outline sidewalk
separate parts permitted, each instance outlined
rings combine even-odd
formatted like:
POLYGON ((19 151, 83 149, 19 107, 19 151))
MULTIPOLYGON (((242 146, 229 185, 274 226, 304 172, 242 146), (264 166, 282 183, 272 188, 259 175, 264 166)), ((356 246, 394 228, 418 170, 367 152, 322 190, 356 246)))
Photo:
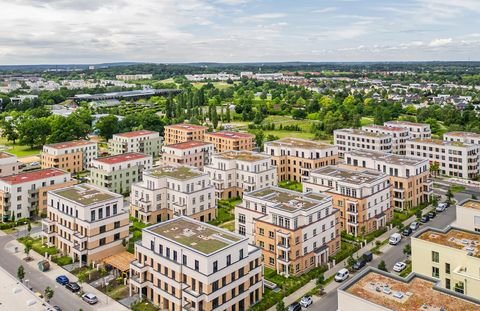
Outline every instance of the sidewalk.
MULTIPOLYGON (((316 280, 314 279, 308 283, 295 292, 288 296, 283 299, 285 306, 287 306, 296 301, 300 299, 313 289, 316 287, 316 280)), ((398 232, 398 228, 394 227, 375 239, 352 255, 355 259, 361 256, 366 252, 371 250, 375 245, 376 241, 382 242, 390 237, 391 234, 398 232)), ((348 258, 338 263, 327 271, 324 274, 325 279, 335 275, 339 270, 346 267, 348 258)), ((325 293, 329 293, 330 291, 335 290, 339 286, 334 282, 330 282, 324 289, 325 293)), ((415 215, 414 215, 402 223, 406 226, 417 219, 415 215)), ((422 210, 422 214, 428 213, 431 206, 428 206, 422 210)), ((314 300, 314 302, 321 299, 321 297, 312 297, 314 300)), ((274 306, 267 310, 270 311, 275 311, 275 306, 274 306)), ((385 245, 379 248, 381 249, 387 245, 385 245)))

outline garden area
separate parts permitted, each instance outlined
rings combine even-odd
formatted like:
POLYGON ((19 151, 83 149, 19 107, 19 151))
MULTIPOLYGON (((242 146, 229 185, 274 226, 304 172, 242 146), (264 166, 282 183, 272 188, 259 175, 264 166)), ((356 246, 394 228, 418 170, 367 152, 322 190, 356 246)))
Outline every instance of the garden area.
POLYGON ((41 238, 33 238, 29 236, 25 236, 27 237, 22 237, 18 239, 19 242, 23 244, 28 248, 28 247, 32 250, 43 256, 44 256, 46 252, 48 255, 53 256, 59 253, 58 249, 52 246, 50 246, 50 247, 43 243, 41 238))
POLYGON ((341 249, 334 255, 330 257, 330 260, 335 260, 335 263, 338 263, 342 261, 350 256, 360 249, 360 247, 358 243, 351 241, 353 242, 348 242, 347 240, 343 239, 342 240, 341 245, 341 249))
POLYGON ((4 151, 15 155, 18 157, 25 157, 39 154, 41 150, 40 148, 33 148, 33 149, 26 145, 22 145, 18 143, 14 144, 6 139, 5 137, 0 137, 0 146, 5 146, 5 148, 1 151, 4 151))
POLYGON ((84 283, 89 283, 97 280, 108 275, 108 273, 106 269, 102 268, 96 269, 90 266, 84 266, 82 267, 76 268, 70 272, 77 277, 79 282, 84 283))
POLYGON ((150 302, 146 300, 144 300, 133 304, 130 306, 133 311, 155 311, 160 310, 150 302))
POLYGON ((128 285, 125 285, 124 280, 124 278, 120 277, 118 277, 114 279, 109 281, 107 286, 102 286, 98 288, 96 288, 110 297, 115 300, 120 300, 129 297, 129 289, 128 285))
POLYGON ((208 223, 226 229, 230 231, 234 231, 235 226, 234 221, 234 212, 235 206, 241 202, 241 198, 234 198, 226 200, 219 200, 218 203, 217 214, 217 218, 208 223))
POLYGON ((299 192, 303 192, 303 188, 301 183, 299 182, 287 180, 283 181, 280 181, 278 184, 279 187, 295 191, 299 192))
POLYGON ((148 225, 144 223, 133 217, 130 217, 130 225, 129 230, 132 235, 128 240, 127 249, 127 251, 133 254, 134 252, 134 248, 135 242, 141 240, 142 234, 142 229, 146 227, 148 225))

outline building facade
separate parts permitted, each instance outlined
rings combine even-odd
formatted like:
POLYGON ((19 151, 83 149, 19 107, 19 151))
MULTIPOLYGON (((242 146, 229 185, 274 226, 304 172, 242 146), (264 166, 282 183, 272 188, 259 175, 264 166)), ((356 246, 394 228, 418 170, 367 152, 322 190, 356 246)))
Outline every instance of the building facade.
POLYGON ((88 184, 79 184, 74 186, 59 189, 48 192, 47 218, 42 220, 42 235, 48 245, 53 245, 63 254, 70 256, 74 261, 82 264, 99 263, 102 259, 125 250, 122 244, 123 239, 129 238, 129 220, 128 213, 123 210, 123 196, 88 184))
POLYGON ((409 157, 401 155, 394 154, 360 150, 353 150, 345 153, 344 159, 346 165, 356 167, 360 169, 370 169, 379 171, 389 175, 391 187, 391 195, 393 202, 393 207, 397 209, 409 209, 430 201, 430 199, 433 194, 433 181, 429 177, 429 161, 425 159, 409 157))
POLYGON ((384 123, 385 126, 390 127, 400 127, 408 130, 410 139, 430 139, 431 137, 431 132, 430 125, 425 123, 418 123, 406 121, 389 121, 384 123))
POLYGON ((204 141, 204 136, 208 129, 207 127, 193 124, 182 123, 182 124, 169 125, 164 127, 164 144, 167 145, 176 144, 180 143, 194 140, 195 141, 204 141))
POLYGON ((385 152, 392 152, 392 137, 387 134, 373 132, 355 129, 339 129, 334 131, 334 144, 338 149, 339 156, 343 158, 344 153, 349 151, 358 149, 385 152))
POLYGON ((272 165, 277 167, 277 175, 278 181, 283 181, 287 180, 301 182, 310 175, 310 171, 324 166, 337 164, 338 160, 338 148, 331 145, 313 141, 291 138, 284 138, 276 141, 265 142, 264 146, 266 154, 272 156, 272 165))
POLYGON ((164 165, 165 166, 158 166, 148 171, 144 171, 143 181, 133 185, 130 193, 131 201, 130 212, 132 216, 146 223, 152 224, 171 219, 175 216, 188 216, 203 222, 210 221, 216 218, 216 204, 214 187, 211 183, 207 173, 202 172, 192 167, 164 165))
POLYGON ((17 220, 21 218, 29 218, 33 216, 38 212, 38 214, 43 213, 46 209, 46 191, 70 185, 77 182, 71 179, 70 173, 59 169, 49 168, 2 177, 0 179, 0 207, 1 219, 5 220, 10 219, 14 216, 17 220))
POLYGON ((247 133, 220 131, 222 132, 217 132, 205 133, 204 138, 205 141, 214 145, 214 150, 219 153, 227 151, 252 151, 255 146, 255 135, 247 133))
POLYGON ((277 185, 277 172, 275 167, 271 163, 271 157, 265 154, 248 151, 228 151, 223 153, 215 154, 212 158, 212 163, 203 169, 209 176, 215 187, 215 191, 217 199, 228 199, 237 197, 241 197, 244 192, 248 192, 264 188, 265 187, 277 185))
POLYGON ((152 168, 153 160, 151 155, 149 155, 138 153, 127 153, 106 157, 98 158, 92 161, 92 167, 90 171, 90 181, 92 184, 120 194, 128 193, 130 190, 133 184, 142 180, 143 172, 152 168))
POLYGON ((200 141, 189 141, 181 143, 163 146, 162 161, 161 161, 163 165, 183 165, 195 167, 201 169, 206 165, 210 164, 212 160, 213 148, 213 144, 200 141))
POLYGON ((474 232, 480 232, 480 201, 475 199, 468 199, 463 201, 456 204, 456 220, 454 225, 455 227, 474 232))
POLYGON ((5 152, 0 152, 0 177, 3 177, 20 173, 22 171, 21 167, 22 163, 18 161, 17 157, 15 155, 5 152))
POLYGON ((461 142, 469 144, 480 145, 480 134, 471 132, 448 132, 443 135, 443 139, 446 141, 457 142, 461 142))
POLYGON ((346 167, 330 166, 313 171, 308 179, 303 184, 304 191, 316 193, 325 193, 332 196, 333 204, 334 208, 340 210, 340 220, 341 229, 354 236, 360 236, 382 228, 393 218, 393 211, 390 192, 391 187, 388 175, 378 171, 370 170, 358 170, 346 167))
POLYGON ((323 194, 301 193, 277 187, 269 187, 244 194, 242 203, 235 208, 235 232, 247 237, 250 242, 262 249, 265 266, 284 276, 299 275, 321 265, 327 264, 330 255, 334 255, 340 248, 340 227, 338 221, 339 211, 333 208, 331 197, 323 194))
POLYGON ((160 155, 162 146, 162 139, 159 135, 159 132, 145 130, 136 131, 123 133, 114 134, 108 142, 109 153, 113 155, 117 155, 121 154, 134 152, 139 153, 150 155, 153 157, 157 157, 160 155))
POLYGON ((438 174, 470 179, 474 179, 479 174, 479 159, 480 145, 473 145, 461 142, 444 141, 435 139, 416 139, 407 141, 407 155, 410 156, 428 159, 430 163, 437 163, 439 168, 438 174))
POLYGON ((406 153, 406 142, 409 138, 409 130, 405 128, 401 127, 388 126, 374 125, 369 125, 364 127, 363 125, 362 130, 368 132, 382 134, 390 136, 392 140, 392 147, 391 152, 396 154, 405 155, 406 153))
POLYGON ((180 217, 145 228, 142 233, 142 240, 135 245, 135 259, 130 266, 130 293, 137 293, 153 302, 163 310, 198 310, 211 311, 215 310, 246 311, 263 297, 263 267, 260 249, 248 244, 248 239, 223 229, 200 222, 187 217, 180 217))
POLYGON ((86 170, 90 167, 92 160, 98 157, 98 145, 96 142, 84 140, 74 141, 45 145, 41 153, 41 168, 56 168, 68 171, 66 172, 77 173, 86 170))

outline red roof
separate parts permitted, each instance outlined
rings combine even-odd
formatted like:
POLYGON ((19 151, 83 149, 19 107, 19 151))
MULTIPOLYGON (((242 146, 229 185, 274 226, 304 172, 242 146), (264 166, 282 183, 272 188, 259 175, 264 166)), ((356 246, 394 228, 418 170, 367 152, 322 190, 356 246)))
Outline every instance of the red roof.
POLYGON ((12 185, 34 181, 48 178, 63 175, 68 175, 70 174, 59 169, 53 168, 44 169, 27 172, 21 173, 19 174, 2 177, 0 179, 2 181, 12 185))
POLYGON ((57 143, 46 145, 46 146, 57 149, 64 149, 68 148, 75 147, 83 146, 93 144, 97 144, 96 142, 84 140, 75 140, 77 141, 72 141, 57 143))
POLYGON ((186 141, 188 142, 183 142, 175 144, 167 145, 165 147, 173 148, 178 149, 183 149, 181 150, 192 148, 202 146, 209 145, 211 144, 206 142, 200 141, 186 141))
POLYGON ((97 161, 108 164, 115 164, 138 159, 147 158, 148 156, 144 154, 138 153, 124 153, 126 154, 122 154, 111 156, 94 159, 97 161))
POLYGON ((141 130, 137 131, 133 131, 131 132, 119 133, 115 134, 115 136, 125 137, 130 138, 135 137, 148 135, 153 134, 158 134, 158 132, 146 130, 141 130))
POLYGON ((205 135, 208 135, 226 138, 231 139, 239 139, 250 138, 254 138, 254 135, 252 134, 247 133, 231 132, 223 131, 221 132, 208 133, 205 135))
POLYGON ((179 123, 181 124, 176 124, 167 126, 164 128, 172 128, 182 130, 206 130, 209 128, 204 126, 199 125, 184 123, 179 123))

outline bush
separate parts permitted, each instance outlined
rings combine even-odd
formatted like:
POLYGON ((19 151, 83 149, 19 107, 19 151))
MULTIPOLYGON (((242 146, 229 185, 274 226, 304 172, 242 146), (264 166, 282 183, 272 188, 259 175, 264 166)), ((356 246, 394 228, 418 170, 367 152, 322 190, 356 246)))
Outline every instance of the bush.
POLYGON ((52 256, 51 258, 52 262, 56 263, 57 265, 62 266, 68 265, 73 263, 73 261, 71 257, 69 256, 52 256))

